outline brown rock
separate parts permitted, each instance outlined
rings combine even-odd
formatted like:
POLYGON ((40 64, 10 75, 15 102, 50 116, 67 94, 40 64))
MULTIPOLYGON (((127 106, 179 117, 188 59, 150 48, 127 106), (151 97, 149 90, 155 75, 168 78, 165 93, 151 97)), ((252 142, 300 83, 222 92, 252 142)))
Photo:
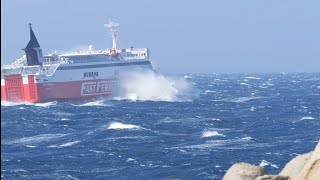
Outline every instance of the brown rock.
POLYGON ((314 152, 301 171, 296 178, 292 178, 295 180, 320 180, 320 140, 317 145, 314 152))
POLYGON ((255 179, 256 180, 288 180, 292 179, 288 176, 274 175, 263 175, 265 176, 260 176, 255 179))
POLYGON ((255 166, 247 163, 236 163, 230 167, 226 173, 223 178, 223 180, 253 180, 259 176, 262 176, 266 174, 266 173, 263 168, 259 166, 255 166))
POLYGON ((306 154, 299 155, 294 158, 289 162, 288 162, 279 174, 280 175, 284 176, 288 176, 292 178, 297 177, 298 175, 301 171, 307 162, 311 157, 313 152, 308 152, 310 153, 304 153, 306 154))

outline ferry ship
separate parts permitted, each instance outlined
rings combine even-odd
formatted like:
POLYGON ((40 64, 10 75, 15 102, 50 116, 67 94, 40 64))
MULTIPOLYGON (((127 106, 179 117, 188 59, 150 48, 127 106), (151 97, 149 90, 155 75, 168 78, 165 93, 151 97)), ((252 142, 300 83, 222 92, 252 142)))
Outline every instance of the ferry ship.
POLYGON ((42 54, 42 50, 34 33, 30 23, 30 40, 24 49, 25 55, 9 65, 1 67, 1 101, 19 102, 21 101, 34 103, 39 102, 45 102, 55 100, 84 99, 101 97, 102 96, 112 96, 117 94, 120 75, 127 71, 154 70, 149 59, 149 52, 148 48, 132 48, 123 49, 119 48, 118 39, 116 27, 120 24, 110 21, 104 26, 110 29, 112 37, 112 48, 103 50, 93 50, 91 44, 87 51, 77 51, 63 54, 55 53, 44 56, 42 54))

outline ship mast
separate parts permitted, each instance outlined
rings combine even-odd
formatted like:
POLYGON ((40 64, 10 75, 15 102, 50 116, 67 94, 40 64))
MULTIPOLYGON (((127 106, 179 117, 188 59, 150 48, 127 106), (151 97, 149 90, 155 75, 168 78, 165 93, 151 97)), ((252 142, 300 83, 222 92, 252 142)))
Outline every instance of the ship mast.
POLYGON ((119 23, 112 22, 109 18, 109 22, 108 24, 104 24, 104 26, 110 28, 110 29, 112 36, 112 50, 116 50, 119 44, 118 43, 118 38, 116 30, 116 27, 119 26, 119 23))

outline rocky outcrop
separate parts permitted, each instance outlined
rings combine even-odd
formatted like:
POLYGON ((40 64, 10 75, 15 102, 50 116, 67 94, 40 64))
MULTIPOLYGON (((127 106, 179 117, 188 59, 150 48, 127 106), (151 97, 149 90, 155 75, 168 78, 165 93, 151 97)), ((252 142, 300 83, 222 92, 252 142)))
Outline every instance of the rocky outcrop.
POLYGON ((320 140, 316 146, 315 151, 300 155, 291 160, 284 168, 279 175, 269 175, 265 172, 263 168, 259 166, 255 166, 247 163, 237 163, 231 166, 224 176, 222 180, 320 180, 320 140))
POLYGON ((223 179, 226 180, 252 180, 259 176, 266 174, 266 173, 263 168, 259 166, 255 166, 247 163, 237 163, 230 167, 223 179))
POLYGON ((265 176, 260 176, 255 179, 256 180, 290 180, 290 177, 288 176, 274 175, 263 175, 265 176))
POLYGON ((285 176, 293 177, 297 177, 300 172, 303 168, 312 155, 313 152, 311 152, 301 155, 299 155, 294 158, 288 163, 287 163, 283 169, 279 174, 285 176))
POLYGON ((315 150, 312 154, 310 158, 306 163, 302 170, 300 172, 297 177, 294 177, 294 180, 320 180, 320 142, 319 142, 315 150))

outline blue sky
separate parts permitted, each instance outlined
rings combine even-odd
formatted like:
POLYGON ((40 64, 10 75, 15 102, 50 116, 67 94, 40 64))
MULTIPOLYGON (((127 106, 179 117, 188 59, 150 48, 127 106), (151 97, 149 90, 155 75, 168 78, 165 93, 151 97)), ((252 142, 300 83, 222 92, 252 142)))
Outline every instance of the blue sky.
POLYGON ((167 73, 218 73, 247 72, 320 72, 320 0, 298 0, 209 0, 197 1, 169 0, 157 1, 139 0, 129 1, 119 0, 115 1, 101 0, 1 0, 1 56, 2 64, 6 64, 25 54, 21 49, 25 47, 29 39, 28 23, 32 22, 34 31, 45 55, 55 51, 66 51, 81 47, 86 47, 92 44, 95 49, 102 49, 111 47, 111 40, 110 33, 103 25, 110 17, 121 24, 118 29, 121 48, 126 48, 131 46, 138 47, 148 47, 151 51, 151 59, 158 70, 167 73))

